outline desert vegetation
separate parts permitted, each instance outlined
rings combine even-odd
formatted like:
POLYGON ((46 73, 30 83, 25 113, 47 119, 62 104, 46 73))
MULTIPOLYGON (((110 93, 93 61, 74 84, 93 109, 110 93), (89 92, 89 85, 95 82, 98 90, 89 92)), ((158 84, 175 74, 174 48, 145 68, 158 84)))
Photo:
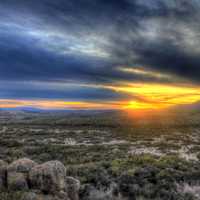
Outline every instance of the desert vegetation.
POLYGON ((1 113, 0 128, 0 184, 1 186, 0 199, 5 200, 17 199, 22 200, 54 199, 85 200, 126 200, 130 199, 143 200, 149 200, 153 199, 158 200, 195 200, 200 198, 200 163, 199 158, 200 130, 198 118, 199 112, 185 114, 178 118, 176 113, 168 113, 162 116, 150 115, 145 118, 136 118, 127 116, 123 113, 113 112, 98 112, 91 114, 90 112, 70 113, 9 113, 1 113), (32 179, 33 175, 41 181, 35 183, 32 179), (25 172, 20 168, 25 169, 25 172), (56 186, 62 183, 61 186, 56 186), (62 172, 61 176, 58 175, 62 172))

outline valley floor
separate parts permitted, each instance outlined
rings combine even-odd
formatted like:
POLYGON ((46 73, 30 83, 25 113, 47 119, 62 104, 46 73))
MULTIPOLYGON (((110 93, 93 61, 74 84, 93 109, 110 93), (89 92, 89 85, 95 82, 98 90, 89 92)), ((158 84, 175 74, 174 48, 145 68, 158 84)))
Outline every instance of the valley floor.
MULTIPOLYGON (((0 159, 10 163, 20 158, 28 158, 38 163, 43 163, 52 160, 58 160, 62 162, 66 168, 67 176, 73 177, 79 180, 81 184, 79 195, 80 199, 87 200, 125 199, 148 200, 152 199, 159 200, 187 200, 200 199, 200 132, 199 113, 186 113, 188 114, 167 113, 164 115, 149 115, 145 117, 139 117, 129 116, 123 113, 113 112, 102 112, 93 114, 84 112, 80 114, 53 113, 21 113, 13 115, 9 113, 0 114, 0 159)), ((0 194, 0 199, 5 200, 11 200, 16 192, 12 191, 2 191, 0 194)), ((19 197, 23 191, 18 192, 19 197)))

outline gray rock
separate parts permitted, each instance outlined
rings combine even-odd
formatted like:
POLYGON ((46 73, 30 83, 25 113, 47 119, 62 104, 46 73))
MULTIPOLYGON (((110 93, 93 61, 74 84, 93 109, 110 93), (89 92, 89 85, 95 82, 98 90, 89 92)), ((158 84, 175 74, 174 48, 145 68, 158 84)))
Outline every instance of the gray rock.
POLYGON ((0 160, 0 190, 4 189, 6 186, 6 181, 7 167, 7 163, 2 160, 0 160))
POLYGON ((15 161, 9 165, 8 164, 7 171, 7 184, 9 189, 12 190, 27 190, 28 188, 28 173, 31 169, 31 168, 35 166, 36 164, 35 162, 29 159, 25 158, 23 158, 15 161))
POLYGON ((66 187, 66 191, 70 199, 71 200, 79 200, 79 193, 80 185, 80 181, 72 177, 66 177, 65 179, 66 187))
POLYGON ((17 160, 12 163, 8 166, 8 173, 11 172, 17 172, 24 173, 28 173, 31 169, 32 168, 37 165, 35 162, 27 158, 24 158, 17 160))
POLYGON ((15 191, 22 190, 27 190, 28 188, 28 186, 26 178, 24 174, 19 172, 9 172, 7 176, 7 181, 8 189, 11 190, 17 190, 15 191))
POLYGON ((66 188, 65 178, 66 174, 66 169, 64 165, 61 162, 57 161, 50 161, 43 164, 39 165, 38 165, 32 168, 29 174, 29 176, 30 184, 33 189, 36 189, 48 194, 56 194, 62 191, 66 188))

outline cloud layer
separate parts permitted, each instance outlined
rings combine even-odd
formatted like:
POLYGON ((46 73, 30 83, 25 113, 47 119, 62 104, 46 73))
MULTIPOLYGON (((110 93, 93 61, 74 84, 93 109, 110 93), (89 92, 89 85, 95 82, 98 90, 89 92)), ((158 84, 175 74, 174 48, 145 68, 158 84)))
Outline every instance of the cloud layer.
POLYGON ((146 84, 182 85, 188 87, 200 84, 200 41, 199 37, 200 27, 199 22, 200 12, 200 2, 196 0, 121 0, 117 1, 111 0, 45 0, 41 1, 37 0, 32 1, 22 0, 8 0, 0 2, 0 75, 1 85, 0 98, 25 99, 37 98, 92 101, 117 101, 125 99, 139 99, 137 94, 128 94, 122 91, 117 91, 104 86, 115 86, 141 83, 146 84))

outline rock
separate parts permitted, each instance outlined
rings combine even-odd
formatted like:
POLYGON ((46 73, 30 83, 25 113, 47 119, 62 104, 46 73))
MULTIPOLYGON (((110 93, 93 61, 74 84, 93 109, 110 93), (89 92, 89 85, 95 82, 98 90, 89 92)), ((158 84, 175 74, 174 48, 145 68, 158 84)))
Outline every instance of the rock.
POLYGON ((8 166, 7 171, 7 184, 9 189, 12 190, 24 190, 28 189, 28 173, 31 169, 31 168, 35 166, 36 164, 35 162, 29 159, 25 158, 23 158, 15 161, 8 166))
POLYGON ((26 178, 24 174, 19 172, 9 172, 7 178, 8 189, 11 190, 27 190, 28 188, 28 186, 26 178))
POLYGON ((70 199, 71 200, 79 200, 79 193, 80 185, 80 181, 72 177, 66 177, 65 179, 66 187, 66 191, 70 199))
POLYGON ((8 172, 14 172, 12 171, 23 173, 28 173, 31 169, 32 168, 37 165, 35 162, 27 158, 22 158, 24 159, 20 159, 15 161, 8 166, 8 172))
POLYGON ((30 184, 31 188, 39 190, 47 194, 54 194, 58 193, 62 191, 66 188, 65 178, 66 174, 66 169, 64 165, 61 162, 57 161, 50 161, 43 164, 39 165, 38 165, 32 168, 29 174, 29 176, 30 184))
POLYGON ((0 160, 0 190, 4 189, 6 186, 6 182, 7 168, 7 163, 2 160, 0 160))

